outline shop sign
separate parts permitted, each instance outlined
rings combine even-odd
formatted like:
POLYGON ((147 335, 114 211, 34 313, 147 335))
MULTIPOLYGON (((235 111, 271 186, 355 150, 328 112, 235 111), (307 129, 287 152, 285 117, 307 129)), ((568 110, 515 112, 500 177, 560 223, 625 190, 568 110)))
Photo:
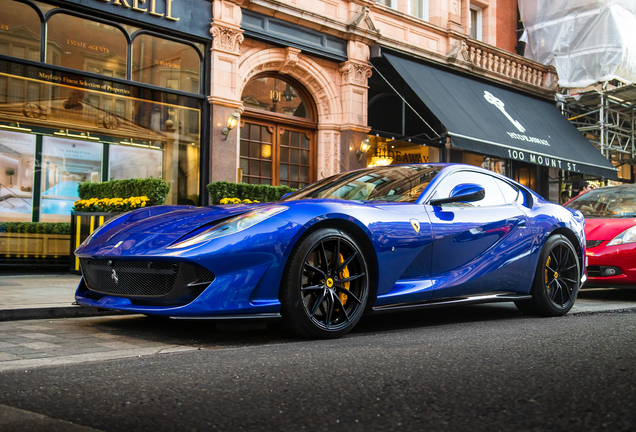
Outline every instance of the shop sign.
POLYGON ((576 172, 580 172, 577 168, 577 163, 571 162, 548 156, 535 154, 530 152, 507 148, 508 158, 520 161, 529 162, 535 164, 558 169, 576 172))
POLYGON ((423 155, 419 153, 411 153, 394 150, 378 149, 375 154, 376 157, 383 158, 390 158, 393 160, 392 164, 407 163, 428 163, 429 159, 428 155, 423 155))
POLYGON ((131 94, 130 90, 111 82, 106 83, 100 82, 90 82, 85 79, 78 78, 77 76, 69 76, 54 72, 46 72, 38 71, 38 78, 43 81, 54 82, 80 88, 96 90, 109 93, 123 95, 129 95, 131 94))
POLYGON ((145 23, 155 27, 159 27, 191 35, 202 37, 207 39, 212 38, 209 31, 212 18, 212 6, 209 0, 66 0, 67 2, 77 4, 106 13, 124 17, 145 23))

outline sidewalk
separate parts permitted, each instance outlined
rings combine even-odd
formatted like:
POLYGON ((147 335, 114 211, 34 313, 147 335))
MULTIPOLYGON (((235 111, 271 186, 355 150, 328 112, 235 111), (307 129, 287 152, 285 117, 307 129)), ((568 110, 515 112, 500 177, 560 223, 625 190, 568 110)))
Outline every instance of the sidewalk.
POLYGON ((26 274, 4 275, 0 276, 0 321, 6 321, 32 319, 63 318, 111 315, 117 312, 100 310, 92 307, 83 307, 75 304, 74 295, 80 280, 81 276, 72 274, 54 274, 26 274))
MULTIPOLYGON (((74 294, 80 280, 79 274, 26 274, 4 275, 0 276, 0 321, 5 321, 37 319, 84 317, 114 315, 123 314, 119 312, 103 310, 92 307, 83 307, 75 304, 74 294)), ((624 289, 583 289, 579 294, 577 301, 569 314, 614 311, 630 309, 636 310, 636 290, 624 289)), ((500 307, 516 308, 513 303, 500 303, 500 307)))

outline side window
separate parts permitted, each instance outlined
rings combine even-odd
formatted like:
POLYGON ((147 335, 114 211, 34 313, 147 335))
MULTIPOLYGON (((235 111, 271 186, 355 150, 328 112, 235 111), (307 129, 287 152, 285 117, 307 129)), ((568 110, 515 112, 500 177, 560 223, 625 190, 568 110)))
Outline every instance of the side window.
POLYGON ((519 197, 520 191, 509 184, 505 182, 498 179, 494 179, 496 183, 499 187, 504 197, 506 203, 510 204, 516 202, 519 197))
POLYGON ((444 204, 444 206, 483 207, 505 205, 506 201, 499 188, 494 177, 489 175, 475 172, 465 171, 460 171, 443 180, 436 190, 432 198, 444 198, 449 197, 452 190, 459 184, 471 183, 483 186, 485 190, 485 196, 482 200, 469 203, 458 203, 444 204))

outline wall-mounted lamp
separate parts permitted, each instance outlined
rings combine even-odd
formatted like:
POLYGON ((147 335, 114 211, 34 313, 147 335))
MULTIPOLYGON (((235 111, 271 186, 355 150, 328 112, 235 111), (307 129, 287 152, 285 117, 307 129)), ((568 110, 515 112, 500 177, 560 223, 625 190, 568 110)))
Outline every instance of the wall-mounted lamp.
POLYGON ((224 140, 227 140, 227 137, 230 131, 234 129, 237 125, 239 121, 240 117, 238 110, 237 110, 229 116, 227 120, 227 126, 222 129, 222 133, 224 136, 224 140))
POLYGON ((360 146, 358 150, 356 150, 356 154, 359 162, 362 160, 363 155, 365 155, 369 150, 371 146, 369 140, 370 139, 366 139, 360 143, 360 146))

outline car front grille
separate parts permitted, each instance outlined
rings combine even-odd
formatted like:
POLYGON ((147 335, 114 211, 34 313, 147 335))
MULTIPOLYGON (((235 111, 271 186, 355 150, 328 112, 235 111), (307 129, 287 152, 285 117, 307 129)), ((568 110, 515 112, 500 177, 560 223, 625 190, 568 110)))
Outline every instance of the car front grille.
POLYGON ((592 248, 600 245, 603 241, 604 240, 587 240, 586 243, 586 248, 592 248))
POLYGON ((81 259, 80 263, 88 286, 95 291, 110 294, 118 294, 140 296, 160 296, 168 294, 173 288, 180 267, 179 263, 174 264, 170 262, 152 261, 93 260, 89 259, 81 259))
POLYGON ((587 273, 588 277, 600 277, 601 275, 600 266, 588 266, 587 269, 587 273))
POLYGON ((138 261, 119 259, 80 259, 80 266, 88 289, 93 293, 93 298, 99 298, 105 295, 129 298, 133 304, 156 305, 179 305, 186 304, 198 296, 215 278, 214 273, 202 267, 185 263, 162 261, 138 261))

